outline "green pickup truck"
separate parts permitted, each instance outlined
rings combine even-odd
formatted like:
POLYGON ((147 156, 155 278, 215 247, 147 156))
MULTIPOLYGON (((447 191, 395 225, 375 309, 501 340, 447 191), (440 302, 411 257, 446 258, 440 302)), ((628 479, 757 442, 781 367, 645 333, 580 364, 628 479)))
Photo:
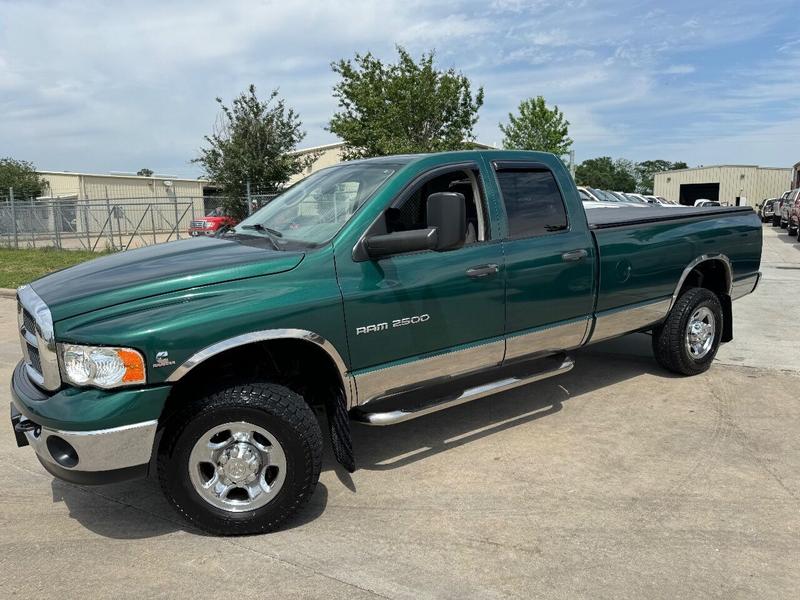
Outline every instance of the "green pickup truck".
POLYGON ((733 339, 731 301, 752 292, 759 281, 762 237, 760 218, 749 208, 584 208, 574 183, 558 157, 536 152, 466 151, 424 155, 392 156, 344 163, 313 173, 240 224, 213 237, 179 241, 110 255, 44 277, 18 290, 19 329, 24 358, 13 372, 11 418, 18 446, 31 445, 44 468, 57 477, 80 484, 104 483, 157 474, 164 492, 176 509, 197 526, 220 535, 274 530, 312 494, 320 474, 323 441, 320 414, 337 460, 352 472, 355 466, 350 424, 389 425, 566 372, 573 367, 571 352, 591 343, 639 331, 651 331, 655 358, 665 369, 687 376, 707 371, 721 343, 733 339))

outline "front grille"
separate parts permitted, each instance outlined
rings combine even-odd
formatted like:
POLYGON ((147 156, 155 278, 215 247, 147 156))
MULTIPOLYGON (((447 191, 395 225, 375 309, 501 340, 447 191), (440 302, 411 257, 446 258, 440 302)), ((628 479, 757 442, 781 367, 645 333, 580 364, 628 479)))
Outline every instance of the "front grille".
POLYGON ((29 363, 34 370, 41 375, 42 371, 41 361, 38 348, 29 344, 28 345, 28 351, 29 363))
POLYGON ((35 321, 31 314, 26 310, 22 308, 23 321, 23 325, 25 330, 35 335, 36 333, 36 328, 35 321))
POLYGON ((32 382, 43 389, 52 390, 58 389, 61 383, 53 331, 52 317, 50 311, 38 295, 28 286, 23 286, 18 292, 18 325, 24 361, 27 372, 32 382))
POLYGON ((204 228, 205 226, 205 221, 191 221, 190 223, 190 227, 193 228, 204 228))

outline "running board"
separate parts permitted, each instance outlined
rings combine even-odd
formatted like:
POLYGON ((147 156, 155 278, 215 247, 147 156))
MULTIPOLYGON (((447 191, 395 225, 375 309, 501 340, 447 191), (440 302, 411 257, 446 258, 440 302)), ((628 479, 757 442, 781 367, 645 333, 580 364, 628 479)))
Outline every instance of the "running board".
POLYGON ((393 425, 475 400, 490 395, 505 391, 568 372, 574 367, 574 360, 570 357, 565 357, 559 366, 527 375, 506 377, 495 381, 466 389, 457 397, 443 400, 412 409, 401 409, 383 412, 367 412, 357 409, 351 413, 354 420, 368 425, 379 426, 393 425))

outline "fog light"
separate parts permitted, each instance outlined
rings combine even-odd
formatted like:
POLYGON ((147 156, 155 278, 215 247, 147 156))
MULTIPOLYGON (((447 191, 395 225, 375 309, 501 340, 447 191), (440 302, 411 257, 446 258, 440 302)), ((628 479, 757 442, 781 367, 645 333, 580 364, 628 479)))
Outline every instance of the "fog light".
POLYGON ((67 468, 72 468, 76 466, 79 460, 76 450, 65 440, 55 435, 48 436, 46 443, 47 448, 54 460, 60 465, 67 468))

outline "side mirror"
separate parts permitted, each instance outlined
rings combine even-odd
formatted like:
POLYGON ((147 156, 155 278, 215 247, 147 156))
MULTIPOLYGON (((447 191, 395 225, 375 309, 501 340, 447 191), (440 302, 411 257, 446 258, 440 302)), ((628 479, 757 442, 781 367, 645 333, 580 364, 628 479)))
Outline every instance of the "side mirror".
POLYGON ((440 192, 429 195, 427 201, 427 223, 430 228, 435 228, 439 236, 435 249, 439 251, 454 249, 463 245, 466 240, 466 202, 463 194, 454 192, 440 192))
POLYGON ((387 234, 373 235, 364 240, 363 247, 370 258, 377 258, 402 253, 429 250, 441 251, 454 249, 463 245, 466 239, 466 206, 464 194, 452 192, 438 192, 430 195, 427 200, 427 228, 407 231, 399 231, 387 234))

